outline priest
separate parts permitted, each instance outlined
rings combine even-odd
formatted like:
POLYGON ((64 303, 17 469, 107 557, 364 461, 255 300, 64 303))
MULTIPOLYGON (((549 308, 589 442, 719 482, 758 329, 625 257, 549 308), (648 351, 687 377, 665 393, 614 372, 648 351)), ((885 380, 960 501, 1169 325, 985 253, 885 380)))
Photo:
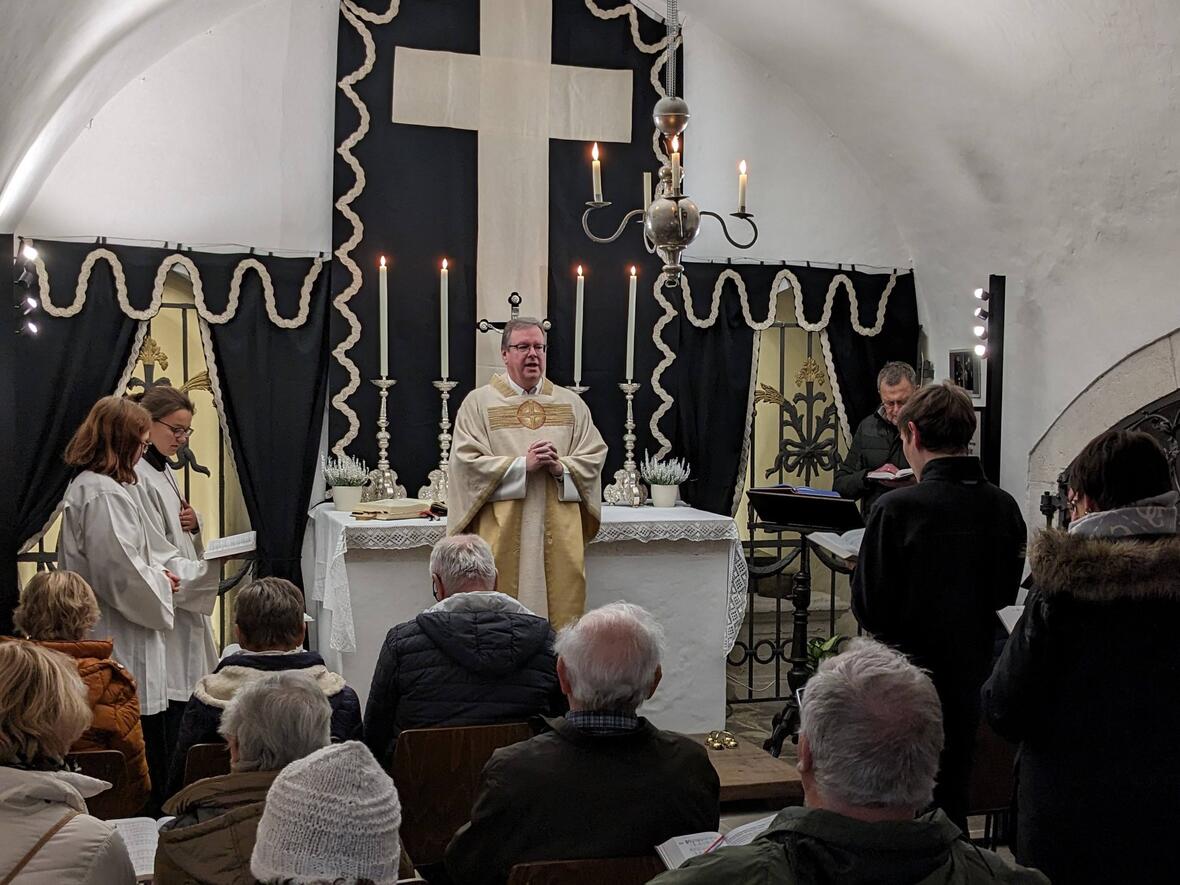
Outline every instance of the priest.
POLYGON ((559 628, 585 612, 584 548, 598 531, 601 511, 601 476, 607 448, 581 398, 546 379, 546 335, 540 322, 531 318, 514 318, 504 326, 500 352, 507 371, 493 375, 490 383, 471 392, 457 411, 450 465, 448 534, 476 532, 492 546, 499 575, 498 588, 559 628))

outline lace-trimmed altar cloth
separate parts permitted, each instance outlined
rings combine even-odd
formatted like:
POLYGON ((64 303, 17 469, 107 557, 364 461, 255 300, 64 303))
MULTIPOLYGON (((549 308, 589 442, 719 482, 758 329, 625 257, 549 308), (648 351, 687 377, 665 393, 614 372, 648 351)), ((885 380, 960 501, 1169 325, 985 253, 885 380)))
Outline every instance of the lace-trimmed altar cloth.
MULTIPOLYGON (((333 510, 330 504, 322 504, 310 510, 315 536, 315 573, 310 589, 310 598, 332 613, 330 648, 340 652, 356 652, 356 636, 345 556, 348 550, 403 550, 418 547, 431 547, 445 536, 446 525, 444 520, 357 521, 350 514, 333 510)), ((734 519, 682 506, 672 509, 639 508, 604 506, 600 530, 591 543, 632 542, 730 542, 725 633, 718 637, 723 654, 727 655, 734 644, 747 607, 748 571, 734 519)))

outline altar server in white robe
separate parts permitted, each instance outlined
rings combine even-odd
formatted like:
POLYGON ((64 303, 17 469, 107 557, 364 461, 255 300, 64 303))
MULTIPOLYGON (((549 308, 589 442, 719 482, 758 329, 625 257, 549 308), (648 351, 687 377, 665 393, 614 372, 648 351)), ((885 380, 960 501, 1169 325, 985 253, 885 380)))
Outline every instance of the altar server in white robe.
POLYGON ((167 706, 166 637, 174 622, 173 596, 180 580, 152 557, 150 537, 154 531, 129 486, 136 482, 135 466, 150 441, 151 418, 142 407, 121 397, 107 396, 96 403, 67 446, 64 461, 79 470, 64 495, 59 546, 59 566, 78 573, 91 585, 99 602, 100 618, 91 635, 113 639, 113 655, 136 679, 149 766, 155 791, 166 781, 166 747, 162 744, 163 720, 167 706))
POLYGON ((138 481, 131 489, 144 511, 146 520, 158 531, 149 534, 153 560, 162 564, 180 579, 179 590, 173 595, 174 617, 173 630, 165 635, 167 664, 168 740, 170 750, 175 743, 184 709, 198 681, 214 669, 218 659, 210 618, 217 598, 219 572, 215 564, 202 559, 201 519, 182 494, 168 461, 191 438, 194 407, 188 395, 168 385, 157 385, 131 397, 147 410, 152 420, 150 434, 151 444, 135 467, 138 481))

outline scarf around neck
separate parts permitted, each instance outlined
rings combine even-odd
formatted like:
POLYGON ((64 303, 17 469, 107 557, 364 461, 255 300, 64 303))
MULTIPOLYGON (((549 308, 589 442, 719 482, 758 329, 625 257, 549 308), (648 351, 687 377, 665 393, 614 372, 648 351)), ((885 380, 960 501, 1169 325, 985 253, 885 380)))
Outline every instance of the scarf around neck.
POLYGON ((1173 490, 1161 495, 1143 499, 1125 507, 1092 513, 1072 522, 1068 529, 1068 534, 1085 537, 1110 538, 1176 535, 1180 530, 1180 493, 1173 490))

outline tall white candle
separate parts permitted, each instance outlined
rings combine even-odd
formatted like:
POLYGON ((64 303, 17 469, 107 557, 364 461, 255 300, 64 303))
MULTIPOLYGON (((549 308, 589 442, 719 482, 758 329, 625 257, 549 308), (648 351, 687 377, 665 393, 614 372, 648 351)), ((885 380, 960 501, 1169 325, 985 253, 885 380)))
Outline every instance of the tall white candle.
POLYGON ((636 266, 631 266, 630 273, 628 307, 628 316, 626 346, 626 379, 629 384, 634 376, 634 349, 636 314, 636 297, 637 285, 636 266))
POLYGON ((379 364, 381 378, 386 378, 388 374, 388 307, 387 270, 385 257, 381 256, 380 260, 379 277, 379 364))
POLYGON ((671 175, 671 183, 672 193, 677 196, 680 192, 680 182, 681 178, 680 159, 679 137, 673 136, 671 147, 673 148, 670 155, 671 175))
POLYGON ((440 345, 441 377, 445 380, 449 378, 449 336, 448 332, 449 316, 449 278, 448 261, 444 258, 442 262, 440 280, 440 345))
POLYGON ((743 214, 746 210, 747 186, 747 165, 745 160, 742 160, 739 165, 738 207, 738 212, 743 214))
POLYGON ((584 291, 584 280, 583 269, 580 264, 577 269, 575 320, 574 363, 574 380, 575 386, 581 386, 582 366, 583 313, 584 291))
POLYGON ((643 172, 643 204, 645 213, 650 206, 652 198, 652 176, 651 172, 643 172))
POLYGON ((601 169, 599 157, 599 150, 597 142, 595 142, 592 149, 592 175, 593 197, 594 202, 603 202, 602 190, 601 169))

